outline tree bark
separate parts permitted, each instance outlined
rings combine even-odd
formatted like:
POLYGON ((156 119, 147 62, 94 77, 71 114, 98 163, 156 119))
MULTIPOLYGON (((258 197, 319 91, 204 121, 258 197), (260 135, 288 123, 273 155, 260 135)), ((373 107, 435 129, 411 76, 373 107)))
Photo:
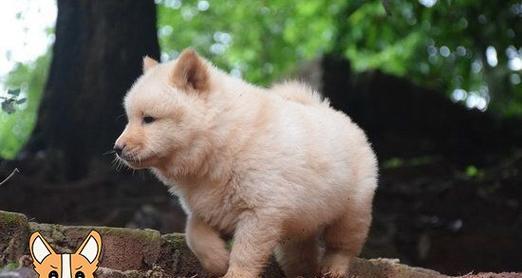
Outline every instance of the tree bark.
POLYGON ((160 54, 156 28, 156 13, 154 0, 58 0, 58 13, 56 25, 56 38, 53 50, 53 58, 48 79, 39 112, 39 118, 30 149, 45 149, 63 159, 66 179, 71 180, 79 179, 87 173, 90 162, 95 158, 106 160, 102 154, 111 149, 114 141, 124 125, 125 119, 121 100, 134 81, 141 73, 143 56, 148 55, 158 59, 160 54))

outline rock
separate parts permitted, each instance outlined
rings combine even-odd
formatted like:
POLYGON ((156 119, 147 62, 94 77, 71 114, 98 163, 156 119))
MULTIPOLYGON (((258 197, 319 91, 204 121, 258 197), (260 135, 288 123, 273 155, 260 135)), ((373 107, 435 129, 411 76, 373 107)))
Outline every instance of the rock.
POLYGON ((97 271, 96 272, 96 277, 99 278, 123 278, 127 277, 125 273, 123 271, 115 270, 103 267, 99 267, 97 271))
POLYGON ((399 260, 387 259, 371 259, 369 260, 356 258, 351 266, 351 276, 356 277, 388 278, 437 278, 450 277, 432 270, 416 267, 412 267, 405 265, 399 263, 399 260))
POLYGON ((462 278, 522 278, 522 273, 509 273, 505 272, 503 273, 485 273, 473 274, 469 274, 459 277, 462 278))
POLYGON ((0 278, 36 278, 37 276, 35 272, 32 268, 26 267, 20 267, 20 268, 13 270, 8 270, 6 271, 0 270, 0 278))
MULTIPOLYGON (((24 215, 0 211, 0 278, 34 278, 34 271, 23 262, 18 268, 17 259, 28 253, 27 246, 30 232, 39 231, 57 252, 74 252, 92 229, 96 229, 102 235, 103 249, 102 260, 96 276, 102 278, 164 278, 175 277, 200 278, 209 277, 202 269, 197 259, 191 252, 186 244, 184 235, 179 233, 162 235, 156 230, 147 230, 122 228, 65 226, 49 224, 29 223, 24 215)), ((357 259, 353 261, 351 268, 351 277, 392 278, 430 278, 449 277, 434 271, 400 264, 399 260, 387 259, 357 259)), ((268 278, 276 278, 283 277, 281 270, 273 260, 267 268, 263 277, 268 278)), ((491 274, 482 274, 462 276, 468 278, 502 277, 511 278, 522 277, 522 275, 513 273, 491 274)))
POLYGON ((196 277, 204 277, 208 276, 202 270, 196 257, 192 253, 186 244, 184 235, 177 233, 164 235, 162 236, 163 242, 161 257, 159 264, 162 268, 168 270, 172 274, 179 276, 186 276, 190 277, 196 275, 196 277))
POLYGON ((0 211, 0 265, 5 265, 17 262, 18 258, 25 254, 27 250, 26 248, 29 235, 29 229, 28 220, 25 215, 11 212, 0 211))
POLYGON ((93 229, 97 230, 101 234, 102 238, 103 250, 101 266, 112 269, 125 271, 130 270, 146 270, 151 268, 156 262, 160 254, 162 243, 161 235, 158 231, 146 229, 145 230, 137 229, 116 228, 104 227, 89 227, 67 226, 31 223, 31 231, 40 231, 57 252, 75 252, 88 233, 93 229))

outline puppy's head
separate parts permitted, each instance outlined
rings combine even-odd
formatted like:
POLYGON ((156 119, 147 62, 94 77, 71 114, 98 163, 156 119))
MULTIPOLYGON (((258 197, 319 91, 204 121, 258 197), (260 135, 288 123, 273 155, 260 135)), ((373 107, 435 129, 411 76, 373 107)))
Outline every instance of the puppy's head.
POLYGON ((132 168, 136 169, 158 167, 173 158, 179 151, 190 147, 193 142, 206 127, 206 99, 210 89, 210 82, 209 77, 210 65, 193 50, 189 49, 182 52, 176 60, 167 63, 161 64, 150 58, 145 57, 143 63, 143 74, 136 82, 127 94, 124 100, 124 105, 128 120, 126 127, 115 143, 114 149, 119 159, 132 168))

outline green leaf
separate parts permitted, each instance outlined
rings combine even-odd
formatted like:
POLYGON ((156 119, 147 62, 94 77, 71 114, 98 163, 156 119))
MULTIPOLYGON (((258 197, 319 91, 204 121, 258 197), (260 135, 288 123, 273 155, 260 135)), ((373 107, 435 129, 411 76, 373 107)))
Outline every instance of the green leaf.
POLYGON ((466 171, 465 171, 467 176, 470 177, 475 177, 479 174, 479 170, 474 166, 473 165, 469 165, 466 169, 466 171))

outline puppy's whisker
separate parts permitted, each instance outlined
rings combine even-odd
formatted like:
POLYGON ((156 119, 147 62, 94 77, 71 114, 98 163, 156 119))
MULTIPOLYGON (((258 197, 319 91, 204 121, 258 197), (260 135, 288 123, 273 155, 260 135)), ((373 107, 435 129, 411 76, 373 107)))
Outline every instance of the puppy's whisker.
POLYGON ((115 118, 118 120, 126 115, 127 114, 123 113, 119 115, 115 118))
POLYGON ((101 155, 107 155, 113 154, 117 153, 113 150, 110 150, 105 152, 101 155))

